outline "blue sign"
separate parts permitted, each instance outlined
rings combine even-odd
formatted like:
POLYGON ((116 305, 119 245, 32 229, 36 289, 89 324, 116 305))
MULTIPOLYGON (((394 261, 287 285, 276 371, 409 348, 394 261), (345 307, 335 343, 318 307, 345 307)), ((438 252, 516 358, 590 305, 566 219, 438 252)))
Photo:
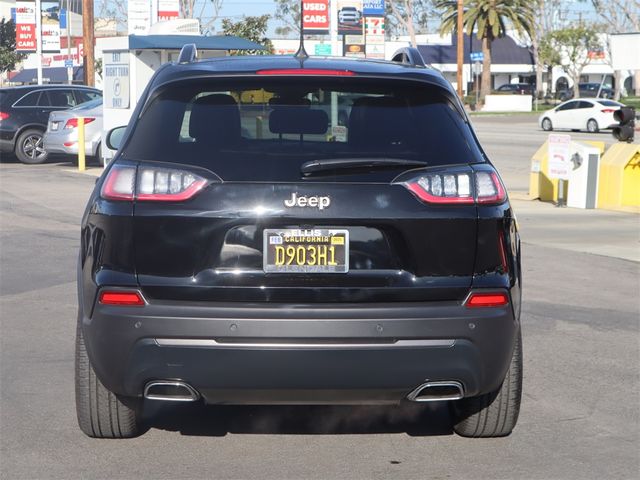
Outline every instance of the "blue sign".
POLYGON ((59 20, 60 28, 62 29, 66 29, 67 27, 67 10, 65 9, 61 9, 60 12, 59 20))
POLYGON ((73 66, 73 60, 71 59, 66 59, 64 63, 65 67, 68 68, 72 68, 73 66))
POLYGON ((476 61, 481 62, 485 59, 484 58, 483 52, 472 52, 471 51, 470 56, 471 61, 476 62, 476 61))
POLYGON ((363 14, 366 16, 385 16, 385 0, 363 0, 363 14))

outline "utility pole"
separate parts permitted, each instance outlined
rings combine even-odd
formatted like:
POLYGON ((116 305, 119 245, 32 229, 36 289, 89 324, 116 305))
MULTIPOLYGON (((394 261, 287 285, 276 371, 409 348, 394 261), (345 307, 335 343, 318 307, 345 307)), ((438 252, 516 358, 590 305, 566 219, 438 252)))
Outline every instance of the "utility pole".
POLYGON ((459 97, 462 98, 463 96, 463 91, 462 87, 463 79, 463 43, 464 39, 463 32, 463 0, 458 0, 457 3, 457 92, 459 97))
MULTIPOLYGON (((67 53, 66 60, 72 60, 71 51, 71 24, 70 17, 71 19, 70 10, 70 0, 66 0, 66 22, 67 44, 67 53)), ((72 84, 73 80, 73 66, 67 68, 68 84, 72 84)))
POLYGON ((94 86, 95 82, 94 67, 94 9, 93 0, 82 0, 83 26, 84 70, 84 84, 90 86, 94 86))
POLYGON ((35 0, 36 20, 36 56, 37 84, 42 86, 43 82, 42 57, 42 18, 41 1, 39 0, 35 0))

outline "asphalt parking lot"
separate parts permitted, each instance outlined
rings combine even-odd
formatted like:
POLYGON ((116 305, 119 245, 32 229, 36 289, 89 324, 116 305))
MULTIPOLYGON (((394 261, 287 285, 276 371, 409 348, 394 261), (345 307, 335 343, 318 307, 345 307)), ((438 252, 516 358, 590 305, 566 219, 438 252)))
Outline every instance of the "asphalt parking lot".
MULTIPOLYGON (((149 432, 137 439, 112 441, 87 439, 76 426, 73 383, 73 358, 76 315, 75 267, 81 213, 96 178, 73 172, 70 164, 53 163, 27 167, 3 156, 0 173, 0 478, 14 479, 163 478, 296 478, 565 479, 638 478, 640 463, 640 216, 626 213, 561 209, 523 199, 528 185, 529 158, 546 136, 535 127, 535 116, 525 116, 472 118, 483 144, 506 180, 521 227, 523 242, 524 298, 522 317, 524 344, 524 394, 519 424, 511 436, 500 439, 463 439, 452 433, 445 404, 386 407, 244 407, 152 406, 148 413, 149 432)), ((597 139, 611 143, 609 133, 597 135, 597 139)))

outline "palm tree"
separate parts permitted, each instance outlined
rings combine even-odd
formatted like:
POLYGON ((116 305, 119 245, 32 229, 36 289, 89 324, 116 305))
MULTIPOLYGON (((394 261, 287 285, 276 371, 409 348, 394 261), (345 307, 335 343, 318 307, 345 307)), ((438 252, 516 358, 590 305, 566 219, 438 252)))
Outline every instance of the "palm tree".
MULTIPOLYGON (((521 33, 529 33, 533 30, 536 0, 464 0, 463 23, 469 36, 473 35, 473 29, 477 28, 477 37, 482 41, 482 51, 484 56, 480 95, 482 99, 491 92, 491 45, 494 39, 504 36, 509 26, 521 33)), ((457 26, 457 0, 436 0, 436 8, 443 10, 443 18, 440 30, 442 34, 451 33, 457 26)))

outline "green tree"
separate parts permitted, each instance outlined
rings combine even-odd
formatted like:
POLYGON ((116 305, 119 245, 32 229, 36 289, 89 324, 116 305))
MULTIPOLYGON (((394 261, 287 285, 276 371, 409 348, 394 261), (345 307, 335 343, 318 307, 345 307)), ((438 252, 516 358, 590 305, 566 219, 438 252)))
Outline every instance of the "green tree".
POLYGON ((247 16, 236 22, 226 18, 222 20, 222 29, 224 35, 234 35, 260 44, 264 46, 265 50, 246 51, 236 52, 237 55, 258 54, 271 54, 273 51, 273 46, 271 40, 266 35, 270 15, 266 14, 259 16, 247 16))
POLYGON ((579 24, 577 26, 562 29, 551 32, 543 39, 543 44, 548 52, 549 58, 561 65, 565 72, 573 82, 574 97, 579 97, 579 89, 578 84, 583 70, 592 61, 592 53, 603 49, 603 45, 595 25, 579 24))
POLYGON ((0 21, 0 72, 6 72, 14 69, 16 64, 27 56, 16 51, 16 36, 15 25, 13 21, 2 18, 0 21))
POLYGON ((435 14, 433 0, 385 0, 386 14, 385 28, 390 35, 405 32, 409 35, 412 46, 417 48, 416 34, 416 30, 425 28, 430 18, 435 14))
POLYGON ((276 10, 274 16, 276 20, 280 21, 282 25, 275 28, 275 33, 278 35, 287 36, 292 33, 299 37, 300 29, 300 0, 275 0, 276 6, 276 10))
MULTIPOLYGON (((505 35, 509 27, 513 28, 520 33, 530 34, 533 28, 534 20, 534 2, 526 0, 464 0, 463 24, 468 35, 472 35, 475 28, 482 45, 482 51, 484 56, 480 95, 482 99, 491 92, 491 47, 493 40, 505 35)), ((457 24, 457 0, 437 0, 436 5, 443 13, 443 18, 440 30, 443 34, 455 31, 457 24)))

